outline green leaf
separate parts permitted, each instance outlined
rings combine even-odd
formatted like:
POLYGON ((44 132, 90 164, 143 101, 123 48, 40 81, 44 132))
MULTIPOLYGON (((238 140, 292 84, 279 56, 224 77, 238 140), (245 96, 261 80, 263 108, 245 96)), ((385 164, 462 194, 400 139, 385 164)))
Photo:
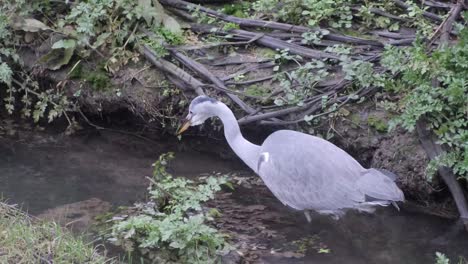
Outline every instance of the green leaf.
POLYGON ((48 53, 42 57, 40 58, 38 62, 45 64, 46 67, 51 70, 56 70, 60 68, 64 65, 68 64, 72 57, 74 53, 75 48, 70 48, 66 49, 60 48, 62 49, 53 49, 48 53))
POLYGON ((182 33, 182 30, 180 24, 172 17, 166 14, 164 14, 162 22, 163 26, 168 30, 173 33, 178 34, 182 33))
POLYGON ((52 49, 58 49, 62 48, 66 49, 75 48, 76 46, 76 41, 73 39, 63 39, 58 41, 53 44, 52 49))
POLYGON ((101 34, 96 38, 96 40, 92 45, 95 50, 97 48, 104 44, 107 40, 112 34, 110 32, 106 32, 101 34))
POLYGON ((154 17, 155 15, 153 6, 151 5, 152 1, 153 0, 138 0, 138 5, 141 11, 141 15, 145 20, 148 25, 151 25, 154 17))
POLYGON ((10 67, 4 62, 2 63, 0 63, 0 83, 4 83, 8 85, 9 86, 11 85, 12 77, 13 72, 12 71, 10 67))

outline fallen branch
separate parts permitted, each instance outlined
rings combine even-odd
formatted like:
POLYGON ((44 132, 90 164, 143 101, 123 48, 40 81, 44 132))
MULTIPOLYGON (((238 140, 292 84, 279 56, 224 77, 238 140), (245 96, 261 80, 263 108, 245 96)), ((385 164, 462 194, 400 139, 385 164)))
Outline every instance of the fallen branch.
MULTIPOLYGON (((369 11, 371 13, 385 17, 399 21, 404 22, 408 22, 411 20, 394 15, 384 11, 384 10, 376 8, 370 8, 369 11)), ((354 7, 350 8, 355 11, 360 11, 361 7, 356 6, 354 7)))
MULTIPOLYGON (((301 114, 299 118, 295 120, 287 121, 280 120, 279 122, 277 121, 269 121, 263 120, 262 119, 261 124, 268 125, 289 125, 296 124, 301 122, 305 122, 305 117, 308 116, 321 109, 322 107, 321 102, 319 105, 320 100, 314 100, 315 103, 313 107, 312 107, 307 111, 305 113, 301 114)), ((342 96, 332 101, 327 103, 327 105, 333 104, 338 102, 342 102, 335 108, 330 110, 313 116, 313 118, 317 118, 319 117, 328 115, 333 113, 337 111, 341 108, 352 99, 354 95, 358 95, 360 91, 359 91, 351 95, 343 96, 342 96)))
POLYGON ((264 63, 273 61, 273 59, 261 59, 247 60, 244 58, 240 58, 234 59, 230 57, 226 57, 222 58, 219 58, 215 59, 215 62, 209 64, 212 66, 222 66, 233 65, 251 63, 264 63))
POLYGON ((426 0, 422 1, 422 3, 428 6, 436 8, 449 9, 451 9, 453 6, 453 4, 449 3, 445 3, 432 0, 426 0))
POLYGON ((201 88, 204 84, 189 74, 178 67, 172 63, 163 59, 157 57, 153 51, 146 45, 140 49, 140 53, 154 65, 161 70, 168 73, 178 77, 187 84, 199 95, 204 95, 205 93, 201 88))
POLYGON ((226 42, 212 43, 201 45, 186 45, 174 47, 170 47, 167 49, 172 50, 182 50, 187 51, 201 49, 205 49, 222 46, 228 46, 245 45, 252 44, 250 43, 254 42, 266 34, 257 34, 256 36, 251 39, 247 41, 230 42, 226 42))
POLYGON ((466 0, 458 0, 457 5, 453 7, 449 13, 449 15, 445 21, 444 20, 445 23, 440 38, 441 43, 444 45, 444 43, 448 43, 449 41, 450 34, 452 30, 454 22, 459 16, 461 12, 466 4, 466 0))
POLYGON ((244 85, 249 85, 254 83, 261 82, 272 79, 276 76, 274 75, 270 75, 268 76, 262 77, 250 80, 238 82, 226 82, 226 85, 237 85, 235 86, 244 85))
POLYGON ((275 63, 273 62, 267 62, 265 63, 257 64, 238 71, 225 77, 221 78, 222 81, 227 81, 236 77, 236 76, 243 75, 249 72, 265 68, 271 68, 275 66, 275 63))
POLYGON ((248 105, 233 93, 229 93, 231 90, 228 89, 223 82, 208 70, 205 66, 186 56, 179 52, 172 50, 171 53, 174 57, 192 70, 200 75, 205 79, 208 80, 221 89, 226 93, 228 97, 247 113, 251 113, 255 111, 255 109, 248 105))
MULTIPOLYGON (((207 14, 225 21, 235 23, 242 27, 265 28, 290 32, 303 33, 308 32, 321 31, 319 27, 312 28, 271 21, 258 20, 254 19, 240 18, 223 14, 211 9, 200 6, 198 6, 188 2, 180 0, 160 0, 161 4, 187 11, 198 10, 207 14)), ((377 41, 358 38, 334 33, 329 34, 324 36, 325 39, 343 42, 349 44, 354 44, 378 46, 383 46, 383 44, 377 41)))
MULTIPOLYGON (((436 22, 442 22, 443 19, 439 16, 438 15, 427 11, 423 11, 423 16, 424 16, 436 22)), ((396 4, 402 8, 406 9, 410 8, 410 5, 409 5, 404 2, 400 0, 393 0, 396 4)))
MULTIPOLYGON (((256 43, 274 49, 288 49, 291 54, 299 55, 305 58, 320 59, 333 59, 338 60, 339 56, 329 53, 304 47, 296 44, 290 43, 268 36, 263 36, 255 41, 256 43)), ((197 32, 209 34, 216 34, 224 36, 233 35, 247 39, 251 39, 258 35, 255 33, 243 30, 230 30, 228 33, 219 28, 213 26, 197 24, 191 24, 191 30, 197 32)))

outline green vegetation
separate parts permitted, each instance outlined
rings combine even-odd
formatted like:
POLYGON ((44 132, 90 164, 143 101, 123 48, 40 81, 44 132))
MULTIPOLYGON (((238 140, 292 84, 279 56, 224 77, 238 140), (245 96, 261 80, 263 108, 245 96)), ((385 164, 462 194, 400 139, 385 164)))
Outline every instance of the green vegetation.
POLYGON ((253 9, 258 12, 264 15, 272 16, 273 19, 295 24, 306 24, 310 26, 315 26, 324 21, 328 21, 329 26, 336 28, 344 27, 348 28, 351 27, 353 16, 350 8, 349 1, 343 0, 336 1, 330 0, 290 0, 286 1, 270 0, 258 0, 253 5, 253 9))
MULTIPOLYGON (((436 264, 448 264, 452 263, 448 257, 445 254, 438 252, 435 253, 436 257, 436 264)), ((467 264, 468 262, 465 258, 461 257, 460 257, 457 263, 458 264, 467 264)))
POLYGON ((368 125, 374 128, 378 131, 384 133, 388 131, 388 125, 386 121, 376 116, 369 116, 367 120, 368 125))
POLYGON ((438 137, 441 144, 445 144, 451 148, 450 152, 433 161, 429 169, 430 176, 438 166, 449 166, 459 177, 466 177, 468 173, 468 106, 466 98, 468 91, 468 83, 466 79, 468 75, 468 29, 463 29, 460 33, 458 43, 452 46, 444 46, 428 54, 423 43, 419 42, 412 47, 404 48, 387 47, 382 63, 393 73, 400 73, 398 78, 388 78, 385 83, 386 90, 391 93, 396 93, 404 98, 397 104, 387 104, 388 108, 401 114, 390 123, 391 128, 399 125, 410 131, 414 131, 417 121, 421 118, 425 118, 438 137))
POLYGON ((6 93, 3 99, 5 108, 11 114, 18 109, 24 118, 32 118, 36 122, 45 117, 50 122, 59 117, 65 116, 71 126, 75 123, 67 113, 75 111, 78 106, 72 98, 68 97, 63 89, 59 89, 40 87, 37 81, 24 68, 15 49, 25 40, 21 32, 28 36, 36 37, 41 32, 57 32, 47 40, 52 42, 49 51, 38 61, 51 70, 58 70, 68 65, 73 67, 69 78, 76 78, 89 83, 92 88, 98 91, 107 90, 111 87, 109 76, 115 73, 130 61, 137 61, 139 54, 132 48, 142 41, 156 43, 161 50, 161 54, 165 56, 162 40, 171 45, 178 45, 183 42, 182 31, 179 24, 171 17, 167 15, 157 1, 96 0, 84 1, 68 6, 64 3, 48 1, 36 1, 32 4, 22 0, 7 0, 0 5, 0 85, 6 87, 6 93), (103 63, 103 71, 83 72, 80 63, 85 60, 92 60, 94 55, 98 55, 103 63), (153 36, 148 36, 135 30, 140 26, 155 28, 153 36), (43 21, 53 21, 49 27, 43 21), (102 50, 107 51, 107 55, 101 54, 102 50))
POLYGON ((77 238, 54 223, 33 221, 30 217, 13 206, 0 202, 0 263, 86 263, 93 264, 116 263, 114 260, 105 258, 92 245, 85 242, 80 238, 77 238))
POLYGON ((238 2, 236 3, 223 5, 222 12, 226 14, 231 15, 238 17, 245 18, 249 16, 249 12, 251 7, 249 2, 238 2))
POLYGON ((146 203, 137 205, 136 212, 125 218, 115 218, 111 240, 131 252, 136 251, 154 261, 173 261, 177 263, 212 263, 219 256, 218 254, 229 249, 229 245, 225 242, 225 237, 207 223, 213 219, 209 211, 202 207, 202 203, 214 198, 214 194, 221 189, 221 185, 227 183, 226 178, 222 177, 208 177, 203 184, 196 184, 192 181, 182 178, 173 178, 165 169, 168 161, 173 158, 173 154, 169 153, 160 156, 159 160, 154 165, 154 170, 149 189, 150 200, 146 203))

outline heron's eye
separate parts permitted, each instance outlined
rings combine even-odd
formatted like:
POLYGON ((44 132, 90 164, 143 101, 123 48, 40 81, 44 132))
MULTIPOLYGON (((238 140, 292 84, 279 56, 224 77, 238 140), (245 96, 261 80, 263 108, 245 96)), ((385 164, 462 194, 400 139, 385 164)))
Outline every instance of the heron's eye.
POLYGON ((193 114, 193 112, 191 111, 189 111, 189 114, 193 114))

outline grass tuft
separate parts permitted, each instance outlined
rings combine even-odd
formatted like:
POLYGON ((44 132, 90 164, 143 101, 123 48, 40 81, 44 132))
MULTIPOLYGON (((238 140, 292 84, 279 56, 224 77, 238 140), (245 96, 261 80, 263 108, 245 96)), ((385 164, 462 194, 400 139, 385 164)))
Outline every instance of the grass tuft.
POLYGON ((91 264, 116 263, 115 259, 109 259, 101 255, 94 246, 87 243, 81 238, 73 236, 72 234, 55 223, 42 221, 34 219, 14 206, 0 202, 0 263, 86 263, 91 264))

